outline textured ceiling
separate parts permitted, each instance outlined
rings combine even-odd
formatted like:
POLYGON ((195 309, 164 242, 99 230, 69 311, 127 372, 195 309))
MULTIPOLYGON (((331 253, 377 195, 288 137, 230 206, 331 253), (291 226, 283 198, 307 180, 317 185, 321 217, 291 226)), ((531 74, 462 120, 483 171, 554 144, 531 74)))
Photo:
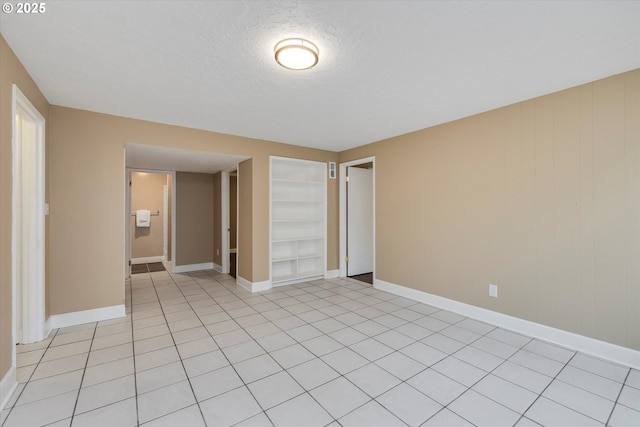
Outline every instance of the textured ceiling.
POLYGON ((44 15, 1 14, 0 30, 51 104, 226 133, 338 151, 456 119, 640 67, 640 1, 491 1, 316 1, 294 2, 256 1, 47 1, 44 15), (289 71, 278 66, 273 59, 273 47, 277 41, 290 35, 311 39, 320 49, 320 63, 310 71, 289 71))

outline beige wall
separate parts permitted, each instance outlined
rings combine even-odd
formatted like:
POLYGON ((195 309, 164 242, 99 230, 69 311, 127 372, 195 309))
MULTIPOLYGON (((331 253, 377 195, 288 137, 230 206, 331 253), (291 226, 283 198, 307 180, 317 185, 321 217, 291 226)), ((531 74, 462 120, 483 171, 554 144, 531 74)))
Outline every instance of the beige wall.
POLYGON ((213 228, 214 224, 213 195, 214 197, 213 175, 209 174, 176 172, 176 206, 175 219, 176 223, 175 244, 175 265, 179 266, 213 262, 214 246, 214 233, 213 228))
MULTIPOLYGON (((49 124, 48 120, 49 104, 4 39, 0 34, 0 380, 6 375, 11 366, 11 357, 13 345, 12 330, 12 249, 12 133, 12 85, 16 84, 29 100, 47 120, 46 127, 47 135, 49 124)), ((45 143, 47 154, 47 164, 49 160, 48 152, 50 143, 47 137, 45 143)), ((45 224, 47 241, 49 233, 49 222, 47 217, 45 224)), ((48 201, 48 184, 46 197, 48 201)), ((48 283, 48 275, 44 276, 48 283)))
POLYGON ((167 174, 140 172, 131 172, 131 210, 134 214, 138 209, 146 209, 152 211, 158 211, 159 215, 151 217, 151 226, 138 228, 136 225, 136 217, 132 214, 130 219, 131 227, 131 258, 142 258, 163 256, 164 234, 164 218, 166 214, 164 211, 164 188, 167 183, 167 174))
POLYGON ((599 81, 454 122, 386 140, 341 153, 340 162, 376 155, 376 274, 379 279, 627 347, 640 350, 640 69, 599 81), (489 283, 499 285, 499 299, 488 297, 489 283))
MULTIPOLYGON (((252 157, 253 173, 251 179, 252 211, 248 212, 255 224, 251 235, 253 256, 250 277, 242 276, 251 281, 263 281, 269 279, 268 202, 268 160, 270 154, 322 161, 338 161, 337 153, 155 123, 113 116, 56 106, 50 106, 50 127, 51 237, 51 247, 55 248, 50 257, 51 314, 56 314, 122 304, 124 299, 124 162, 123 149, 125 143, 132 143, 247 156, 252 157), (92 229, 96 245, 87 251, 85 242, 87 229, 92 229), (99 229, 93 226, 94 221, 103 225, 99 229)), ((338 251, 337 214, 337 184, 329 183, 330 214, 328 237, 328 264, 330 269, 337 269, 338 251)))
MULTIPOLYGON (((237 275, 247 280, 256 282, 259 280, 254 280, 253 257, 255 244, 252 240, 253 231, 255 220, 252 216, 253 208, 253 190, 252 186, 253 178, 253 160, 250 159, 243 162, 238 165, 238 204, 239 216, 238 221, 240 225, 238 232, 237 257, 237 275)), ((262 208, 268 209, 268 205, 262 208)))
POLYGON ((214 250, 213 262, 221 267, 222 265, 222 220, 221 197, 222 173, 219 172, 213 175, 213 224, 214 228, 213 231, 214 236, 213 240, 214 250))

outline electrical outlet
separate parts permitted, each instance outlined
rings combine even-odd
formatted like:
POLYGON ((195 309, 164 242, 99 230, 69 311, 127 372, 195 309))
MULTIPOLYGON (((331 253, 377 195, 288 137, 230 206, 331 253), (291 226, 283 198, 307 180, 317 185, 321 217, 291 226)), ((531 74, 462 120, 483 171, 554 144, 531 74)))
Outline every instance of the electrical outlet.
POLYGON ((497 298, 498 296, 498 286, 493 284, 489 284, 489 296, 497 298))
POLYGON ((498 286, 493 284, 489 284, 489 296, 497 298, 498 296, 498 286))

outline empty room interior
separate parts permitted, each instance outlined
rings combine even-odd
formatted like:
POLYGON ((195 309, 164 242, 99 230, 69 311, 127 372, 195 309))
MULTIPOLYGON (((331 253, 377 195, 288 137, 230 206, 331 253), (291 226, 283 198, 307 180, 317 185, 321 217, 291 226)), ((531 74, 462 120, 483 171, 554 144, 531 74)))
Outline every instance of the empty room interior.
POLYGON ((0 24, 0 426, 276 426, 640 426, 640 1, 144 1, 57 1, 22 3, 5 1, 0 24))

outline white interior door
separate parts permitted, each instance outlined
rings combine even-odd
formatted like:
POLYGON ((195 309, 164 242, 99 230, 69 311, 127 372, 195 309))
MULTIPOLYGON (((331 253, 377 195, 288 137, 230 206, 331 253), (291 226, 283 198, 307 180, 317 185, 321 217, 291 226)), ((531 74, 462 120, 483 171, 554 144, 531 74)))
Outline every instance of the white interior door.
POLYGON ((346 167, 346 173, 349 179, 346 185, 347 201, 347 255, 348 259, 347 266, 347 276, 351 276, 373 272, 374 262, 373 247, 373 169, 367 169, 355 167, 346 167))

